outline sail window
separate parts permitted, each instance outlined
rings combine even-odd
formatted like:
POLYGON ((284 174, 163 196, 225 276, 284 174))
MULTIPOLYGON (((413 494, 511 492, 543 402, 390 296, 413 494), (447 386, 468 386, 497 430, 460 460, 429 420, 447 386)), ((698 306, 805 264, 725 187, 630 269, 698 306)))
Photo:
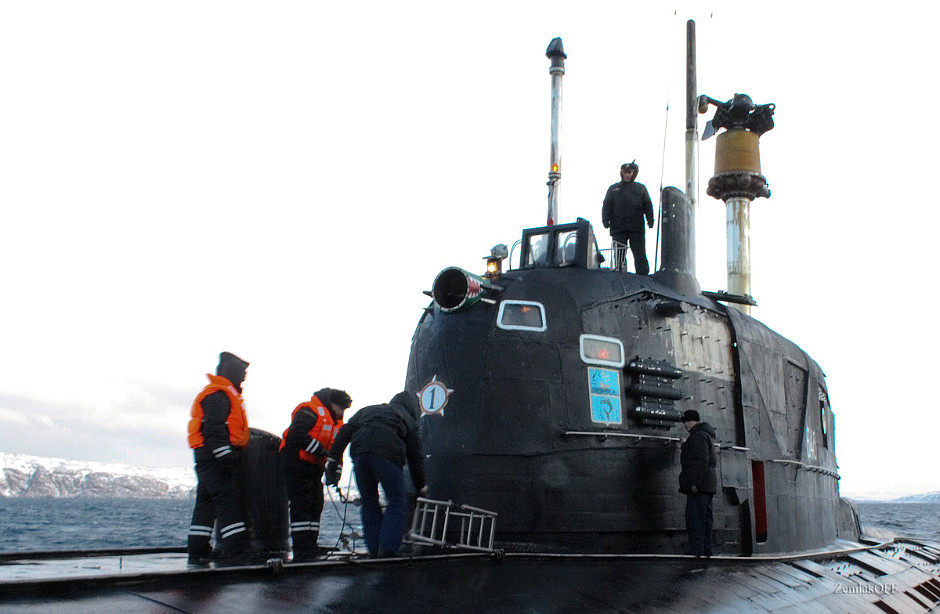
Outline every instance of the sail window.
POLYGON ((575 263, 577 256, 577 231, 572 231, 568 232, 561 232, 556 235, 557 240, 557 244, 555 252, 555 264, 560 265, 570 265, 575 263))
POLYGON ((497 318, 497 327, 508 330, 525 330, 537 332, 545 331, 547 327, 544 307, 541 303, 529 301, 506 300, 501 302, 497 318))
POLYGON ((528 238, 529 243, 527 251, 526 266, 544 266, 548 264, 548 258, 551 233, 531 234, 528 238))
POLYGON ((595 335, 583 334, 580 338, 580 350, 581 358, 585 363, 610 366, 621 367, 625 365, 623 346, 620 340, 613 338, 604 337, 595 335))

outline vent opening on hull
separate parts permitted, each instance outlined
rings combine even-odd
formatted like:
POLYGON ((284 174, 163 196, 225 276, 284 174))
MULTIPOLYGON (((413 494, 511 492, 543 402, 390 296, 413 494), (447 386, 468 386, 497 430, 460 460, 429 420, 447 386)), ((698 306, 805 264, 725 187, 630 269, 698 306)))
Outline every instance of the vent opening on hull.
POLYGON ((758 543, 763 543, 767 541, 768 537, 764 464, 762 461, 752 460, 752 467, 755 532, 755 538, 758 543))

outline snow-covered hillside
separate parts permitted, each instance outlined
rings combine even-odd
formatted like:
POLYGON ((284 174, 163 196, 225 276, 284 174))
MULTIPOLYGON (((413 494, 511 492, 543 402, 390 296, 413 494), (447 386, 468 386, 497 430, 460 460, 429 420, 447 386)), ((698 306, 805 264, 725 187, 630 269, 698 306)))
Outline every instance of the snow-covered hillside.
POLYGON ((159 469, 133 467, 124 465, 72 461, 55 458, 43 458, 17 454, 0 454, 0 497, 66 497, 181 498, 194 497, 196 481, 192 467, 159 469))

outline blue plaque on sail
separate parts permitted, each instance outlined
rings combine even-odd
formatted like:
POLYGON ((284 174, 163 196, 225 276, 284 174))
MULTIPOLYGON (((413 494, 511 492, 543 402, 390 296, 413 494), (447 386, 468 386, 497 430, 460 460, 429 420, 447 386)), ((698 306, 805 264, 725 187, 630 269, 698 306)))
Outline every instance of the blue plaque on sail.
POLYGON ((620 394, 620 374, 616 370, 593 367, 588 367, 588 374, 592 421, 607 424, 622 424, 622 417, 620 394))

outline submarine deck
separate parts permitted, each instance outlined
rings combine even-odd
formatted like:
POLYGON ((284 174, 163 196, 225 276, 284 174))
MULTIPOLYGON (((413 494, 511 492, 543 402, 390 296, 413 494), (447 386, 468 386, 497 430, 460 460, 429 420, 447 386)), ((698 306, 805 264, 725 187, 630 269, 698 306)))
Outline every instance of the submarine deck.
POLYGON ((69 612, 258 612, 353 612, 382 610, 386 612, 672 612, 928 612, 940 609, 940 544, 900 539, 869 545, 842 543, 837 549, 801 556, 748 558, 718 556, 706 559, 675 555, 584 555, 457 553, 375 560, 347 554, 312 562, 211 568, 188 569, 183 549, 90 552, 71 557, 5 554, 0 559, 0 612, 45 612, 67 608, 69 612))

